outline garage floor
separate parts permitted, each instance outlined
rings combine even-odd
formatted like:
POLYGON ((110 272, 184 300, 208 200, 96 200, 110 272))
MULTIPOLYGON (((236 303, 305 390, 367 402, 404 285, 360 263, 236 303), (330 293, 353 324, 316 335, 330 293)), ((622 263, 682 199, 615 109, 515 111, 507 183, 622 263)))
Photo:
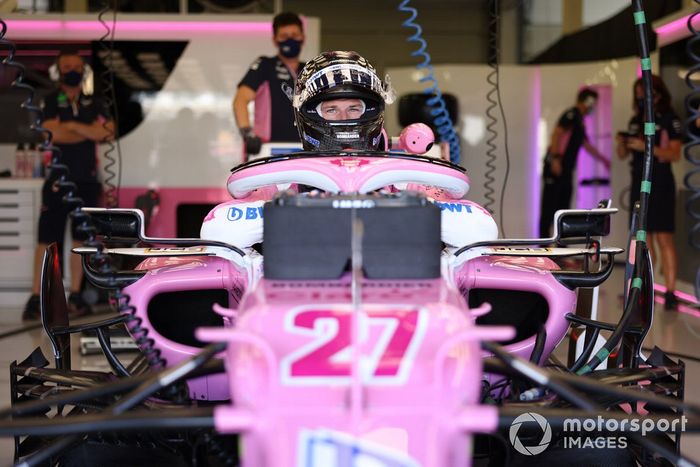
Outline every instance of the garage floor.
MULTIPOLYGON (((645 343, 645 347, 658 346, 668 352, 675 352, 694 357, 684 359, 687 366, 686 398, 690 402, 700 404, 700 344, 700 310, 690 306, 682 306, 678 312, 668 312, 663 310, 663 305, 658 305, 653 327, 645 343)), ((0 339, 0 406, 9 406, 9 377, 7 369, 13 360, 23 360, 37 346, 41 346, 46 356, 51 356, 49 343, 39 325, 34 325, 31 330, 0 339)), ((622 268, 617 268, 611 277, 600 290, 599 319, 616 323, 620 313, 620 297, 623 273, 622 268)), ((20 318, 22 311, 18 308, 0 308, 0 335, 24 326, 20 318)), ((108 368, 102 356, 82 356, 76 351, 73 356, 73 367, 78 368, 96 370, 107 370, 108 368)), ((682 452, 692 459, 700 460, 700 435, 685 435, 682 442, 682 452)), ((12 461, 13 443, 12 439, 0 439, 0 465, 8 465, 12 461)), ((566 354, 561 349, 556 354, 566 354)))

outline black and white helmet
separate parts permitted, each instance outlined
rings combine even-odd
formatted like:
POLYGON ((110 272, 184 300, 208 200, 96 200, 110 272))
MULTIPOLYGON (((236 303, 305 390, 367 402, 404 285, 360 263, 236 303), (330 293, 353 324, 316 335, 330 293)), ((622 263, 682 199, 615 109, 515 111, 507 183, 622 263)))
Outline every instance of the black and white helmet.
POLYGON ((303 146, 305 150, 333 150, 356 149, 375 150, 379 148, 383 129, 385 105, 393 102, 395 95, 388 81, 383 81, 378 77, 374 68, 367 60, 354 51, 333 51, 323 53, 308 62, 303 69, 296 83, 293 101, 296 123, 303 146), (321 102, 335 99, 359 99, 363 101, 364 113, 358 119, 332 121, 324 119, 318 112, 321 102))

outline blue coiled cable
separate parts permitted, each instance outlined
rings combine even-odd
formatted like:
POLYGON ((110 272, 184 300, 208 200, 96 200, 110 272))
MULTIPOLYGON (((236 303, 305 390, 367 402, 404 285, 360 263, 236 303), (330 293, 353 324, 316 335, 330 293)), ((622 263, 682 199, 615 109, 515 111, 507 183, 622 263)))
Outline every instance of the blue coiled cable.
POLYGON ((422 57, 423 61, 415 67, 420 70, 425 69, 427 74, 418 81, 422 83, 429 82, 430 86, 423 91, 426 94, 432 96, 426 101, 431 108, 430 112, 441 142, 449 142, 450 152, 450 161, 457 164, 460 159, 460 139, 450 118, 431 63, 431 58, 427 51, 427 43, 422 37, 422 27, 415 22, 418 15, 417 9, 409 6, 410 0, 403 0, 397 10, 411 14, 409 19, 403 21, 402 26, 416 30, 406 41, 420 44, 417 50, 410 53, 412 57, 422 57))

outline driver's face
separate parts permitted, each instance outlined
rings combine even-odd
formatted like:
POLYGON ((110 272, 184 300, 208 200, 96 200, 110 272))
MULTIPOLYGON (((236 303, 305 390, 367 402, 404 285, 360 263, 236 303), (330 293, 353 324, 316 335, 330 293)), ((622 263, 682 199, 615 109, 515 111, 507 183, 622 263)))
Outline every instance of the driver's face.
POLYGON ((351 120, 360 118, 363 114, 365 109, 365 103, 360 99, 335 99, 322 102, 319 107, 318 110, 319 115, 326 120, 333 121, 351 120))

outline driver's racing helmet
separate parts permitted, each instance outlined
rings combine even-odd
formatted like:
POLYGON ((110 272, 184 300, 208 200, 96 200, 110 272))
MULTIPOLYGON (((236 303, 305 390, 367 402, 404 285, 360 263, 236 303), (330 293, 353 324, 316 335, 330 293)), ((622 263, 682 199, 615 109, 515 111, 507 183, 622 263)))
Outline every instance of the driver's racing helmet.
POLYGON ((323 53, 306 63, 296 83, 293 104, 297 127, 304 150, 312 151, 317 150, 328 151, 349 149, 376 150, 380 145, 384 120, 384 106, 394 101, 394 92, 388 81, 383 81, 378 77, 374 68, 368 61, 357 53, 352 51, 332 51, 323 53), (350 120, 326 120, 319 113, 321 102, 336 99, 359 99, 363 101, 362 107, 364 111, 360 117, 350 120))

